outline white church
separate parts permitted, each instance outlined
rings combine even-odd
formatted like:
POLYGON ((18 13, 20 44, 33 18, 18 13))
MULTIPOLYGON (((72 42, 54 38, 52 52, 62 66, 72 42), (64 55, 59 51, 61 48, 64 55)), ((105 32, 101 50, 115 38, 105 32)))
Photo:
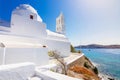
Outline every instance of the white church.
POLYGON ((42 21, 41 17, 40 17, 35 9, 29 5, 25 4, 22 4, 14 10, 12 11, 11 22, 9 23, 4 21, 0 21, 0 80, 82 80, 84 79, 79 79, 68 76, 61 74, 59 74, 63 71, 58 63, 49 63, 50 59, 47 52, 56 50, 63 58, 64 56, 65 64, 67 65, 73 62, 84 55, 85 54, 81 54, 80 56, 72 54, 73 55, 71 58, 70 51, 70 43, 68 39, 65 35, 65 30, 64 17, 62 13, 60 15, 56 20, 56 32, 53 32, 49 30, 46 28, 46 24, 42 21), (51 69, 55 71, 55 72, 51 71, 51 69), (57 69, 58 72, 56 72, 57 69))
POLYGON ((48 51, 52 51, 55 50, 59 52, 60 54, 61 55, 65 57, 65 56, 69 56, 70 52, 70 43, 68 39, 65 35, 65 30, 64 17, 62 13, 60 15, 56 20, 56 32, 53 32, 47 29, 45 24, 42 19, 38 14, 36 10, 31 6, 26 4, 22 4, 12 11, 11 20, 9 27, 5 27, 8 26, 7 23, 2 22, 0 23, 4 25, 1 25, 0 28, 0 65, 5 64, 17 63, 26 62, 32 62, 36 64, 37 65, 44 65, 48 64, 49 60, 48 53, 48 51))

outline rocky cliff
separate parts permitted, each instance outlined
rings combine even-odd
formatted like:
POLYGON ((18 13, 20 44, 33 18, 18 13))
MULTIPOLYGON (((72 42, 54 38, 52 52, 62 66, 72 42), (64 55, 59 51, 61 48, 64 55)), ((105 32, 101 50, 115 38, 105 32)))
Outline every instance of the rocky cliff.
MULTIPOLYGON (((70 64, 68 66, 68 73, 67 71, 68 75, 69 76, 77 78, 83 78, 85 80, 100 80, 100 78, 98 76, 98 70, 97 69, 92 63, 86 56, 82 56, 82 57, 76 60, 70 64)), ((75 54, 74 52, 73 54, 75 54)))

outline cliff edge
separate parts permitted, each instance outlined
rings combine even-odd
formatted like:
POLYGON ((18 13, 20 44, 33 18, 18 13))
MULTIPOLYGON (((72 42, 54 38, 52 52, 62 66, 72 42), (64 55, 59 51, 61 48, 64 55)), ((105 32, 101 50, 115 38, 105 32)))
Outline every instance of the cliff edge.
MULTIPOLYGON (((83 56, 79 58, 67 65, 68 69, 67 71, 67 75, 72 77, 79 78, 83 78, 85 80, 100 80, 100 78, 98 76, 98 70, 97 69, 87 57, 83 55, 83 56)), ((72 53, 72 55, 76 55, 81 56, 79 55, 83 53, 81 53, 72 53)))

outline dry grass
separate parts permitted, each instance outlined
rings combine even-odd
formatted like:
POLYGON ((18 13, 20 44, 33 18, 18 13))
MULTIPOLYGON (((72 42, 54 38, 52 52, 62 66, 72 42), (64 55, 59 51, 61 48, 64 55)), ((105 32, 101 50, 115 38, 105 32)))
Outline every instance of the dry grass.
POLYGON ((77 65, 74 66, 69 68, 68 75, 74 77, 79 78, 83 78, 85 80, 99 80, 98 76, 88 69, 84 67, 77 65))

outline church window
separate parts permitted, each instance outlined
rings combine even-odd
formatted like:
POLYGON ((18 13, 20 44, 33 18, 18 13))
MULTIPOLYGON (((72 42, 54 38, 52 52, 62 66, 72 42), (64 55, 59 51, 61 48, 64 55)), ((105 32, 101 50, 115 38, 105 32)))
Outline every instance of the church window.
POLYGON ((33 19, 33 15, 30 15, 30 19, 33 19))
POLYGON ((47 46, 43 45, 44 48, 47 48, 45 47, 47 46))

